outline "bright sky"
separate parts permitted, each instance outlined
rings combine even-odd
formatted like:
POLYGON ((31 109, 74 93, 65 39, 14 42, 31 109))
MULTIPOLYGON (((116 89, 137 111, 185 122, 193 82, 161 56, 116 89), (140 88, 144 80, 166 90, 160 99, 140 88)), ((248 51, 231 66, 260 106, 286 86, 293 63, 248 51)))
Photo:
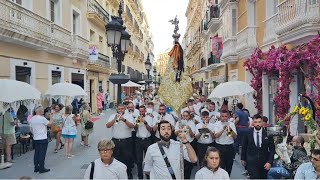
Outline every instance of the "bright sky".
POLYGON ((181 33, 180 40, 181 43, 186 27, 187 23, 187 19, 185 16, 186 8, 187 10, 188 0, 141 0, 143 5, 144 10, 146 14, 153 37, 154 49, 155 61, 157 56, 157 55, 163 52, 167 49, 172 48, 173 44, 173 40, 172 36, 174 28, 174 25, 167 21, 175 18, 176 14, 179 21, 179 29, 178 33, 181 33))

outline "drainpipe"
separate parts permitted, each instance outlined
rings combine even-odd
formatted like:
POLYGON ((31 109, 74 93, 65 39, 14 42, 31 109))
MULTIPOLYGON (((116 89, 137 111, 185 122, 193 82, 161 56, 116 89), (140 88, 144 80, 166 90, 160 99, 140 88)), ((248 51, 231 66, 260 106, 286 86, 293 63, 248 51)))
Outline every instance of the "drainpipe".
POLYGON ((228 73, 228 64, 225 64, 225 82, 228 82, 228 76, 229 78, 228 73))

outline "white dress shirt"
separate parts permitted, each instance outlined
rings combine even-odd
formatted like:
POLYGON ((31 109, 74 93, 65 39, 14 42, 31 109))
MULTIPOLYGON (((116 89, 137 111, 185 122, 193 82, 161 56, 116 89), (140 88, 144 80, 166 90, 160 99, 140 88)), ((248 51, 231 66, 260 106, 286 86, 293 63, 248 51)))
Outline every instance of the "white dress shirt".
MULTIPOLYGON (((229 125, 231 129, 232 129, 235 134, 237 134, 236 128, 234 124, 235 123, 229 122, 231 121, 225 122, 217 121, 214 125, 215 127, 214 132, 217 133, 221 132, 223 130, 224 126, 228 126, 229 125)), ((224 130, 224 131, 220 137, 215 139, 216 143, 222 145, 229 145, 234 143, 234 141, 233 137, 231 137, 227 136, 227 130, 224 130)))
MULTIPOLYGON (((147 138, 151 136, 151 134, 147 129, 145 124, 141 122, 138 126, 137 132, 136 133, 136 137, 141 138, 147 138)), ((146 122, 147 122, 147 123, 152 129, 153 125, 153 118, 149 117, 151 116, 148 116, 144 117, 146 122)), ((137 119, 139 118, 138 116, 137 119)))
MULTIPOLYGON (((165 116, 162 117, 162 119, 167 121, 171 124, 173 129, 175 128, 175 121, 172 115, 167 113, 166 112, 165 116)), ((158 116, 154 118, 155 125, 160 122, 161 118, 161 115, 159 114, 158 116)), ((155 134, 156 137, 159 138, 160 138, 158 129, 155 134)))
MULTIPOLYGON (((153 143, 155 144, 150 145, 147 150, 144 161, 145 165, 144 166, 144 171, 146 172, 150 172, 150 179, 172 179, 162 155, 159 148, 157 143, 153 143)), ((165 147, 163 147, 165 153, 177 179, 181 179, 180 154, 180 143, 171 139, 169 148, 165 147)), ((183 144, 183 158, 188 161, 190 162, 190 161, 186 147, 183 144)))
MULTIPOLYGON (((205 144, 209 144, 213 142, 214 140, 211 134, 209 133, 206 134, 210 136, 208 137, 210 138, 204 138, 204 136, 205 134, 201 134, 200 138, 198 139, 198 143, 205 144)), ((196 127, 196 131, 195 135, 200 134, 199 129, 202 129, 204 124, 203 123, 202 121, 201 123, 197 124, 196 127)), ((213 132, 214 132, 214 124, 210 123, 208 123, 207 126, 207 128, 213 132)))
MULTIPOLYGON (((123 139, 130 138, 132 136, 132 132, 131 128, 128 127, 125 122, 124 122, 120 120, 118 123, 114 123, 112 127, 111 126, 113 138, 119 139, 123 139)), ((123 117, 128 121, 134 124, 136 123, 133 120, 133 119, 132 115, 126 114, 124 114, 123 117)), ((108 121, 109 122, 110 122, 114 120, 116 116, 116 114, 112 114, 114 115, 111 115, 108 121)))
POLYGON ((262 127, 260 130, 256 130, 254 127, 254 129, 253 133, 254 131, 253 135, 254 141, 257 147, 258 147, 257 143, 257 134, 259 134, 259 140, 260 146, 259 147, 261 147, 262 139, 262 127))
POLYGON ((228 174, 224 169, 220 168, 216 171, 214 172, 210 170, 206 167, 204 167, 197 171, 197 173, 195 175, 195 180, 202 179, 222 179, 229 180, 230 178, 228 174))
POLYGON ((49 122, 44 116, 36 115, 31 118, 29 123, 33 134, 33 140, 42 140, 47 139, 47 126, 49 123, 49 122))
MULTIPOLYGON (((93 179, 128 179, 127 174, 128 173, 124 173, 127 169, 126 165, 115 159, 113 159, 112 163, 108 165, 104 164, 101 160, 100 158, 94 161, 95 165, 94 168, 93 179)), ((90 164, 86 170, 85 172, 84 179, 89 180, 90 178, 91 166, 91 162, 90 164)))
MULTIPOLYGON (((189 126, 192 132, 195 133, 196 128, 195 123, 191 120, 181 120, 181 122, 178 121, 175 126, 175 132, 176 132, 180 129, 181 123, 189 126)), ((186 135, 187 141, 192 142, 194 139, 194 137, 191 137, 189 132, 189 130, 187 134, 186 132, 186 135)), ((178 138, 177 136, 177 140, 180 140, 179 136, 178 138)))

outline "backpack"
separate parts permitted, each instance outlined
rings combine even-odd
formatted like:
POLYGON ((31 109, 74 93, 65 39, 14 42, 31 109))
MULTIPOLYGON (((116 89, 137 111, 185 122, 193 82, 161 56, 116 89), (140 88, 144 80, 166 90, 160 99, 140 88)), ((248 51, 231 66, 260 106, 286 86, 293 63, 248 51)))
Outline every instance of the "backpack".
POLYGON ((93 162, 95 161, 91 162, 91 166, 90 175, 90 179, 92 180, 93 179, 94 171, 95 163, 93 162))

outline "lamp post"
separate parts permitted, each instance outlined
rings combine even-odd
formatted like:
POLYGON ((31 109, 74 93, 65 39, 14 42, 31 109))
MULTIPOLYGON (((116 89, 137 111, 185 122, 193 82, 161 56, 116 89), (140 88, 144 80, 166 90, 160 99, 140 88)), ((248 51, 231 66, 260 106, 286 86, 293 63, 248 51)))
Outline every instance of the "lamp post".
POLYGON ((130 46, 130 39, 131 35, 129 35, 129 33, 125 31, 126 27, 124 26, 123 25, 123 21, 121 15, 123 12, 122 6, 122 2, 119 3, 119 8, 118 12, 119 16, 111 16, 112 21, 110 22, 106 25, 107 41, 108 46, 111 47, 113 53, 113 57, 115 57, 117 61, 117 69, 118 73, 116 74, 112 73, 109 78, 110 81, 114 84, 118 84, 118 89, 117 102, 118 106, 121 102, 121 84, 127 83, 130 79, 128 75, 126 75, 121 71, 122 67, 122 62, 130 46))
POLYGON ((147 72, 147 78, 146 82, 148 86, 149 86, 149 85, 152 81, 150 78, 150 73, 149 75, 151 68, 152 65, 150 61, 149 54, 148 55, 145 63, 145 67, 147 72))

